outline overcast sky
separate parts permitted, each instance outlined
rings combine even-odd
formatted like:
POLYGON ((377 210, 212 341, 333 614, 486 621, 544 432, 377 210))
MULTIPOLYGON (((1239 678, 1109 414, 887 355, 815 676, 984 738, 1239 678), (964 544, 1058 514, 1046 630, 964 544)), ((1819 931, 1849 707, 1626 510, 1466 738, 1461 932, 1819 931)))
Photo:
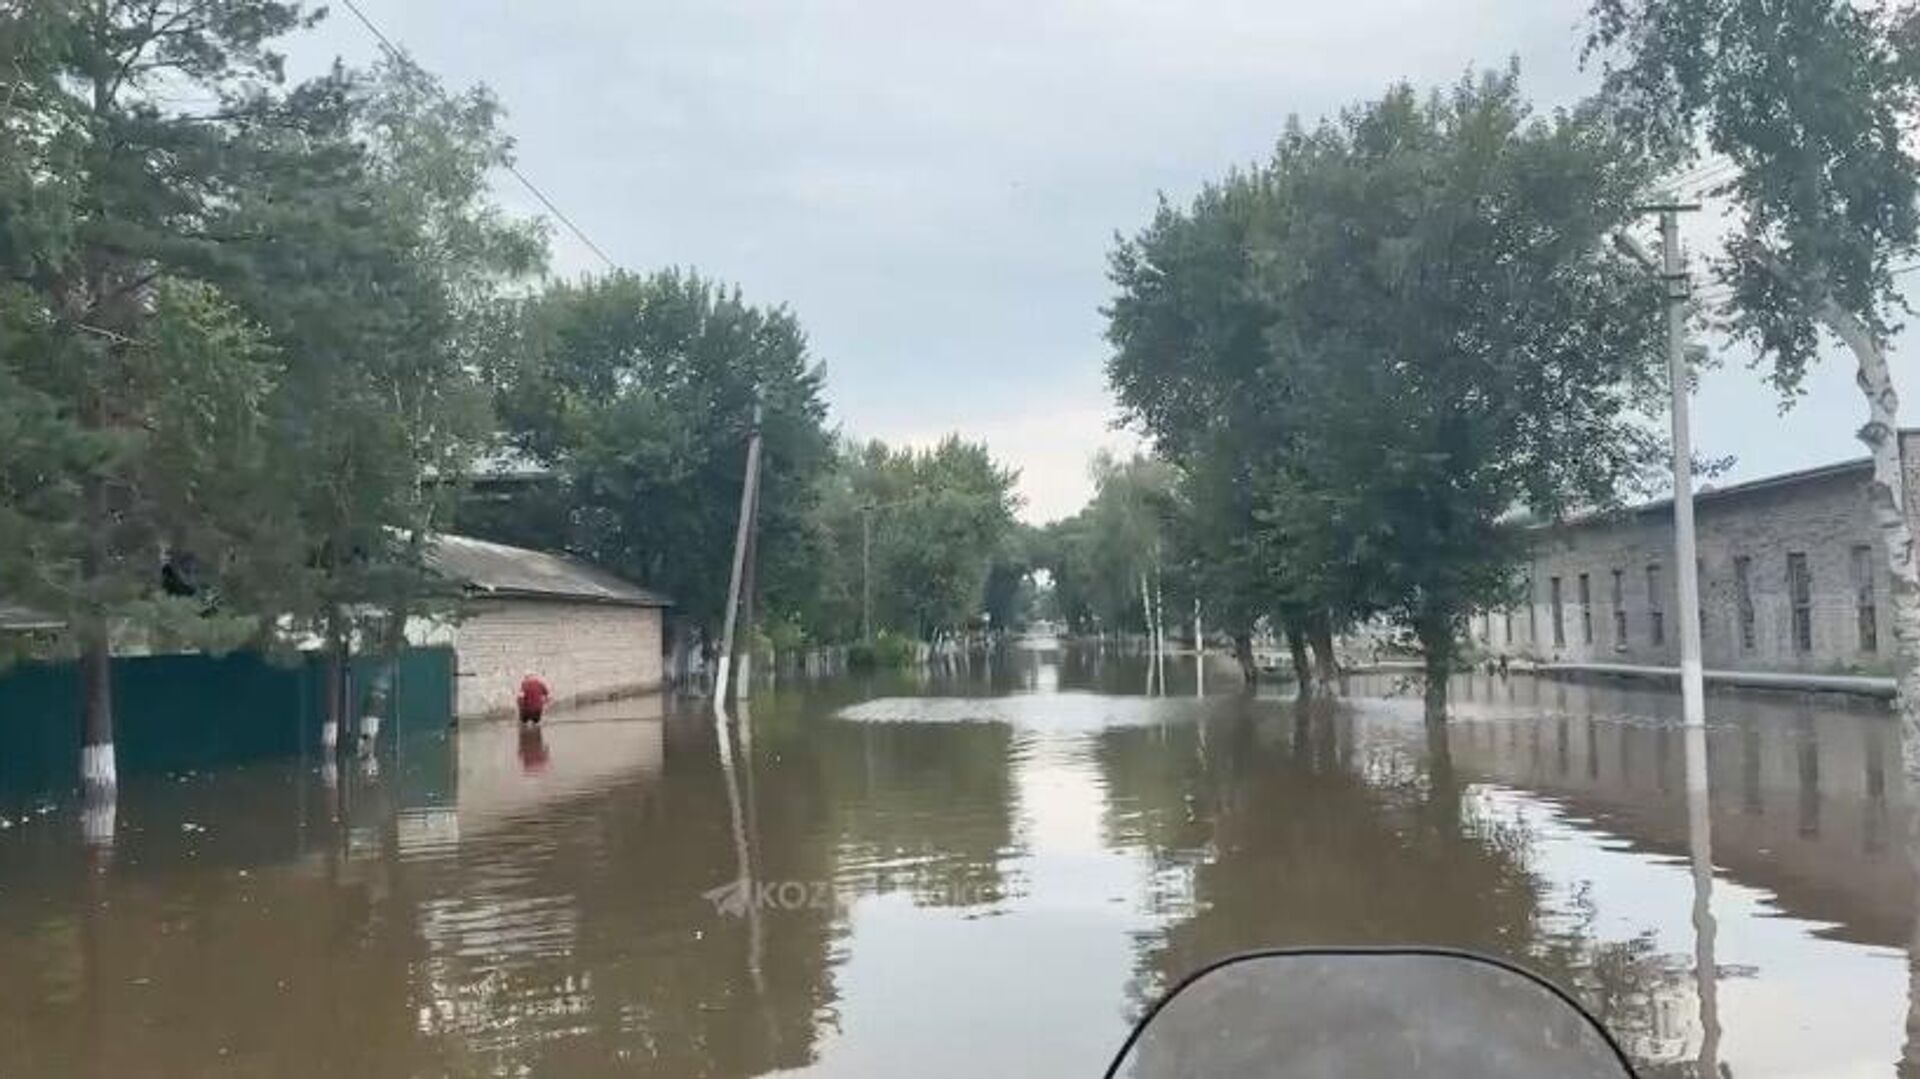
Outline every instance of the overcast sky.
MULTIPOLYGON (((1131 233, 1146 222, 1159 192, 1185 200, 1203 180, 1265 155, 1290 113, 1313 119, 1404 79, 1426 86, 1518 56, 1528 92, 1543 105, 1571 102, 1592 86, 1578 64, 1583 0, 1019 0, 925 3, 902 0, 358 0, 366 14, 451 85, 489 84, 505 104, 521 167, 617 262, 632 269, 685 265, 740 284, 752 301, 792 306, 825 364, 835 420, 849 434, 922 442, 953 430, 984 441, 1020 471, 1029 520, 1069 515, 1087 496, 1086 459, 1101 446, 1125 448, 1102 377, 1106 254, 1116 230, 1131 233)), ((1700 452, 1739 457, 1734 480, 1860 455, 1852 433, 1864 413, 1845 363, 1823 364, 1806 399, 1789 415, 1737 360, 1704 381, 1695 409, 1700 452)), ((338 55, 362 64, 377 56, 375 41, 339 6, 323 27, 290 47, 298 72, 338 55)), ((554 271, 573 275, 602 267, 584 246, 556 228, 554 271)), ((505 177, 501 201, 531 214, 538 206, 505 177)))

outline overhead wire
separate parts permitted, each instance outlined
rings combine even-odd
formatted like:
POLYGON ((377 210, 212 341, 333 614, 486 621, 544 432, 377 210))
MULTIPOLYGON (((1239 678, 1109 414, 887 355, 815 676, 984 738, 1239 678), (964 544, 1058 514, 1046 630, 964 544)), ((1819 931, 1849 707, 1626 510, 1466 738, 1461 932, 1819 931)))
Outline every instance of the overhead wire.
MULTIPOLYGON (((619 270, 620 266, 550 197, 511 161, 504 161, 502 166, 563 226, 590 251, 611 269, 619 270)), ((394 62, 417 65, 410 55, 376 25, 354 0, 342 0, 343 5, 376 40, 394 62)))

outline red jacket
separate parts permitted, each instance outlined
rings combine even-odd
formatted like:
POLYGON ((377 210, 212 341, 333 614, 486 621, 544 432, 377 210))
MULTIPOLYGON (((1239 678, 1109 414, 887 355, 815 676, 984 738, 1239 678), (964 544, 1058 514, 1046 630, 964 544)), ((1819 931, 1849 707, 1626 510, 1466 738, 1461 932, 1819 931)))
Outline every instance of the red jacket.
POLYGON ((529 675, 520 683, 518 702, 522 707, 534 710, 544 709, 551 694, 547 685, 537 677, 529 675))

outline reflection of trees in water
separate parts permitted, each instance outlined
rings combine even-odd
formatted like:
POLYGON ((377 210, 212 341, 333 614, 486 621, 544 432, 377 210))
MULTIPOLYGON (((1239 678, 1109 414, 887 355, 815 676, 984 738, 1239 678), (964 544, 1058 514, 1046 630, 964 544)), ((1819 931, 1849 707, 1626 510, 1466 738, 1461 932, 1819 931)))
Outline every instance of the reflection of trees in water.
MULTIPOLYGON (((402 844, 381 784, 359 784, 351 812, 336 819, 319 784, 238 772, 206 783, 205 806, 187 809, 178 788, 122 788, 122 814, 134 822, 201 820, 207 832, 130 828, 106 873, 90 883, 72 842, 6 846, 0 924, 35 928, 0 938, 0 1074, 66 1074, 91 1053, 101 1074, 195 1074, 220 1062, 241 1073, 278 1074, 312 1061, 359 1074, 756 1074, 810 1063, 820 1020, 834 1005, 828 969, 836 924, 831 908, 767 911, 763 993, 748 975, 745 921, 720 914, 700 892, 734 877, 735 857, 710 723, 671 727, 664 771, 536 806, 479 836, 449 828, 438 847, 402 844)), ((817 769, 784 782, 761 754, 755 841, 761 876, 772 880, 830 879, 833 851, 817 769)), ((563 732, 548 738, 564 754, 563 732)))
POLYGON ((1109 831, 1115 844, 1136 846, 1158 867, 1185 867, 1190 891, 1165 929, 1143 938, 1134 998, 1139 1007, 1181 975, 1219 957, 1256 947, 1415 943, 1460 947, 1520 960, 1575 992, 1644 1057, 1659 1058, 1690 999, 1688 958, 1659 954, 1650 935, 1612 942, 1599 939, 1592 902, 1577 894, 1565 909, 1553 909, 1553 887, 1531 867, 1534 838, 1521 821, 1497 818, 1462 792, 1442 737, 1432 755, 1420 751, 1417 738, 1361 737, 1350 714, 1325 708, 1300 710, 1247 702, 1215 722, 1204 738, 1196 724, 1107 730, 1099 738, 1098 759, 1110 791, 1109 831))
POLYGON ((948 723, 814 722, 781 746, 781 772, 797 767, 813 770, 832 818, 823 823, 835 842, 836 887, 856 893, 908 892, 919 903, 934 906, 962 906, 996 900, 1005 893, 1004 865, 1013 855, 1013 816, 1016 810, 1013 774, 1013 729, 1001 723, 960 722, 948 723))

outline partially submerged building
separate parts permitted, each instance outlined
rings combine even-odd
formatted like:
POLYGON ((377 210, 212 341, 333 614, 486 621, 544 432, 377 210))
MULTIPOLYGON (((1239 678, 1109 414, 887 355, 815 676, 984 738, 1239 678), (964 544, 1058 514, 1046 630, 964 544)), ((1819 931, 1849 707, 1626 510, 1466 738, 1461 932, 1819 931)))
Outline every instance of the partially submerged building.
MULTIPOLYGON (((1703 660, 1708 669, 1879 673, 1891 670, 1892 648, 1889 571, 1868 500, 1872 463, 1863 458, 1698 492, 1695 496, 1703 660)), ((1677 590, 1671 501, 1663 500, 1612 513, 1536 527, 1526 571, 1526 601, 1511 608, 1479 613, 1470 623, 1472 640, 1488 653, 1530 657, 1550 662, 1675 666, 1678 662, 1677 590)), ((1920 432, 1903 431, 1901 441, 1908 494, 1920 494, 1920 432)), ((1909 516, 1920 526, 1910 497, 1909 516)))
POLYGON ((537 674, 551 687, 558 702, 583 702, 653 691, 663 686, 662 632, 667 599, 578 559, 454 535, 439 535, 427 550, 428 565, 440 576, 460 586, 467 600, 460 619, 435 631, 434 637, 452 645, 456 658, 455 710, 459 718, 512 713, 518 685, 526 674, 537 674))

